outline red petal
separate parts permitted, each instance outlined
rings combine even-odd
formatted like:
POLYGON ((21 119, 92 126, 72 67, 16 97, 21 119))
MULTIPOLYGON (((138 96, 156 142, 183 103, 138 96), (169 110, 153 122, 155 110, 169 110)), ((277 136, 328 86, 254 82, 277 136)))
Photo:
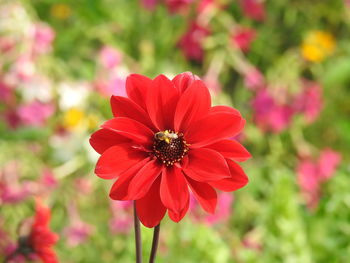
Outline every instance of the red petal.
POLYGON ((228 159, 227 158, 227 163, 230 169, 231 177, 232 178, 229 178, 213 182, 210 182, 210 185, 218 189, 223 191, 228 192, 234 191, 239 189, 246 185, 249 181, 248 178, 241 167, 233 161, 228 159))
POLYGON ((241 131, 241 117, 230 113, 214 113, 208 115, 202 119, 196 122, 192 123, 186 131, 185 134, 186 141, 191 144, 191 148, 196 148, 211 144, 217 141, 235 136, 241 131))
POLYGON ((206 211, 213 214, 215 212, 217 201, 217 194, 214 188, 212 187, 208 184, 195 181, 188 177, 186 177, 186 178, 193 193, 195 197, 205 211, 206 211))
POLYGON ((218 152, 226 158, 233 159, 236 161, 244 161, 250 158, 251 156, 249 152, 238 142, 234 140, 223 140, 210 145, 205 146, 218 152))
POLYGON ((211 107, 210 112, 211 113, 221 113, 223 112, 230 113, 234 114, 238 116, 241 116, 240 112, 237 110, 231 107, 219 105, 220 106, 215 106, 211 107))
POLYGON ((36 254, 39 256, 43 263, 57 263, 59 262, 57 256, 55 252, 52 248, 48 247, 44 247, 38 251, 36 251, 36 254))
POLYGON ((131 100, 127 98, 119 96, 112 96, 111 99, 111 104, 113 115, 116 117, 125 117, 136 120, 137 121, 153 129, 155 128, 148 115, 143 108, 142 108, 134 102, 131 100))
POLYGON ((186 205, 189 199, 189 195, 187 183, 185 179, 184 175, 180 169, 174 166, 169 168, 165 169, 162 175, 160 190, 160 194, 162 202, 163 202, 164 206, 176 213, 180 213, 186 205))
POLYGON ((136 142, 146 146, 150 146, 152 144, 153 140, 154 133, 147 127, 139 122, 135 121, 135 120, 124 117, 118 117, 112 119, 105 122, 101 127, 114 131, 121 135, 130 139, 136 142))
POLYGON ((175 86, 179 91, 181 93, 183 93, 195 80, 199 80, 199 78, 197 76, 190 72, 186 72, 179 74, 173 78, 172 82, 173 82, 175 86))
POLYGON ((196 80, 181 96, 177 105, 174 120, 174 125, 175 131, 185 131, 190 124, 206 115, 209 111, 211 104, 211 99, 209 91, 202 81, 196 80))
POLYGON ((164 130, 168 129, 173 130, 173 120, 177 102, 179 97, 179 93, 170 80, 163 75, 160 75, 153 80, 152 87, 149 91, 147 99, 147 107, 149 115, 155 126, 160 130, 164 130))
POLYGON ((186 175, 197 181, 204 182, 219 180, 230 177, 230 172, 226 162, 224 158, 220 154, 213 150, 209 149, 201 148, 203 149, 191 149, 188 154, 189 160, 188 164, 184 171, 186 175))
POLYGON ((242 118, 241 113, 237 110, 231 107, 225 106, 215 106, 210 109, 210 113, 218 113, 222 112, 231 113, 240 117, 241 117, 240 131, 241 130, 243 130, 246 120, 242 118))
POLYGON ((144 152, 136 150, 132 148, 132 144, 126 143, 124 144, 117 145, 110 148, 103 153, 99 159, 96 165, 95 171, 96 175, 104 179, 110 179, 118 177, 121 173, 127 170, 127 169, 141 161, 147 157, 147 154, 144 152))
POLYGON ((160 174, 163 167, 158 161, 159 160, 153 160, 149 162, 136 174, 136 175, 131 182, 129 187, 128 194, 128 198, 131 200, 136 200, 142 198, 147 193, 154 182, 160 174))
POLYGON ((142 167, 149 162, 150 158, 145 158, 144 160, 133 166, 129 169, 120 175, 120 176, 117 180, 113 185, 110 191, 109 195, 111 199, 118 200, 129 200, 128 197, 128 193, 129 185, 132 180, 142 167))
POLYGON ((147 94, 151 86, 152 80, 144 76, 137 74, 132 74, 130 75, 129 75, 126 81, 126 91, 129 98, 137 104, 143 108, 146 109, 146 103, 145 105, 147 94))
POLYGON ((137 214, 139 218, 143 225, 150 228, 154 227, 160 223, 166 212, 166 208, 164 206, 161 201, 159 192, 160 184, 160 177, 154 182, 151 188, 146 195, 142 198, 136 201, 137 214))
POLYGON ((170 210, 168 210, 168 214, 171 220, 173 220, 175 222, 179 222, 186 214, 189 208, 189 200, 188 200, 185 207, 182 209, 180 213, 176 213, 170 210))
POLYGON ((120 135, 113 131, 105 129, 101 129, 92 134, 89 141, 91 146, 95 149, 95 151, 101 154, 109 148, 115 145, 123 143, 129 142, 130 140, 121 135, 120 135))

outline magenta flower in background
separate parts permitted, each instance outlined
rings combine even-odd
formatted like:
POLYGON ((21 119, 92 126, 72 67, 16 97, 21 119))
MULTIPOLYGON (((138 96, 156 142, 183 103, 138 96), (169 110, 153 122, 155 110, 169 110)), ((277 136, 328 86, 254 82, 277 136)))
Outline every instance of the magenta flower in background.
POLYGON ((256 36, 256 32, 254 29, 245 27, 239 27, 232 33, 231 38, 232 43, 244 52, 248 52, 250 48, 252 42, 255 40, 256 36))
POLYGON ((187 32, 183 35, 178 44, 186 58, 189 60, 194 60, 200 62, 202 61, 204 53, 202 45, 203 40, 207 37, 210 33, 209 29, 200 25, 196 22, 192 21, 189 25, 187 32))
POLYGON ((165 0, 165 3, 170 13, 174 14, 175 13, 182 13, 187 12, 191 4, 195 2, 195 0, 165 0))
POLYGON ((322 90, 320 84, 316 82, 307 81, 303 81, 302 92, 298 95, 297 95, 293 104, 296 111, 304 115, 305 119, 307 123, 311 123, 315 121, 318 117, 321 111, 323 103, 322 94, 322 90))
POLYGON ((122 59, 122 54, 116 49, 110 46, 104 46, 99 52, 98 56, 98 60, 99 62, 104 68, 108 69, 112 69, 119 65, 121 63, 122 59))
POLYGON ((55 33, 52 28, 48 25, 44 23, 39 23, 34 25, 33 34, 33 52, 36 54, 41 54, 49 52, 52 48, 52 44, 55 38, 55 33))
POLYGON ((292 108, 288 105, 284 105, 277 102, 269 93, 267 89, 262 89, 257 91, 256 95, 252 102, 252 106, 254 110, 254 119, 259 128, 265 131, 270 131, 275 133, 279 133, 286 129, 290 123, 294 112, 292 108))
POLYGON ((18 107, 17 112, 17 113, 22 124, 28 126, 32 126, 39 127, 44 126, 44 125, 49 117, 54 113, 55 109, 54 105, 49 103, 44 104, 38 101, 35 101, 28 104, 22 105, 18 107))
POLYGON ((149 9, 147 10, 153 11, 158 3, 158 0, 141 0, 141 4, 145 9, 149 9))
POLYGON ((13 90, 6 84, 0 79, 0 102, 9 103, 15 99, 13 92, 13 90))
POLYGON ((264 4, 262 0, 241 0, 240 2, 241 8, 245 16, 246 16, 257 21, 262 21, 265 19, 266 15, 265 8, 264 4))
POLYGON ((319 158, 315 160, 311 158, 304 159, 300 161, 297 167, 298 183, 303 197, 304 197, 308 207, 311 209, 313 209, 317 207, 321 194, 321 184, 329 180, 334 174, 341 161, 341 155, 333 150, 329 149, 325 149, 321 151, 319 158))

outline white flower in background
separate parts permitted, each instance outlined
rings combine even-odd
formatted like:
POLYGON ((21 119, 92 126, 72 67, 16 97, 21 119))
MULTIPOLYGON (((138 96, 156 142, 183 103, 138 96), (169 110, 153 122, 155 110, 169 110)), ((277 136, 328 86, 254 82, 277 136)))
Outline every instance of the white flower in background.
POLYGON ((35 75, 30 81, 23 83, 23 84, 20 90, 23 96, 23 100, 25 101, 29 101, 38 100, 42 102, 49 102, 53 100, 53 85, 52 83, 47 77, 39 75, 35 75))
POLYGON ((9 33, 17 34, 20 36, 28 35, 32 26, 30 17, 27 12, 23 7, 18 1, 12 0, 11 1, 1 0, 5 2, 0 5, 0 34, 9 33))
POLYGON ((63 82, 58 85, 59 103, 59 107, 63 110, 67 110, 74 107, 79 107, 83 106, 86 102, 88 96, 91 91, 91 87, 89 83, 85 82, 63 82))

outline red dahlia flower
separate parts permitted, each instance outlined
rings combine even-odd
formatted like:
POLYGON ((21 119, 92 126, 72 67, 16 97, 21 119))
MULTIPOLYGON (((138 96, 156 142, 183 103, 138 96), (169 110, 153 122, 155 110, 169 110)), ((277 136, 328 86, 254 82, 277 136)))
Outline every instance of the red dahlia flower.
POLYGON ((132 74, 127 78, 126 87, 128 98, 115 96, 111 97, 111 105, 114 118, 104 123, 101 128, 91 136, 90 142, 93 148, 101 155, 96 165, 95 174, 104 179, 117 179, 110 192, 110 198, 117 200, 136 200, 136 208, 139 219, 146 227, 153 227, 159 224, 167 211, 170 218, 176 222, 180 221, 186 213, 189 207, 189 191, 191 191, 204 210, 210 213, 214 213, 217 202, 217 194, 215 189, 226 191, 234 191, 247 184, 248 179, 243 170, 236 162, 248 159, 251 155, 241 144, 231 138, 237 135, 243 128, 245 121, 237 110, 224 106, 211 106, 211 100, 209 92, 202 81, 190 73, 183 73, 170 80, 162 74, 153 80, 141 75, 132 74))
POLYGON ((19 233, 18 246, 16 250, 7 258, 27 257, 25 258, 33 260, 40 259, 44 263, 57 263, 58 261, 57 257, 53 249, 53 245, 58 241, 58 235, 51 231, 49 227, 50 216, 50 212, 49 208, 44 206, 39 200, 36 205, 36 214, 34 219, 28 219, 23 222, 19 229, 19 233))

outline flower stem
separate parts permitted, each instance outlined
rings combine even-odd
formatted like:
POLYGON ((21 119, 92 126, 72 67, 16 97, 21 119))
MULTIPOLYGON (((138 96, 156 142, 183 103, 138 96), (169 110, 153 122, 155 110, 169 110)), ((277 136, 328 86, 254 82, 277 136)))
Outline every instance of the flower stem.
POLYGON ((136 208, 136 203, 134 200, 134 222, 135 236, 136 254, 136 263, 142 263, 142 246, 141 237, 140 226, 140 222, 137 215, 136 208))
POLYGON ((158 224, 154 229, 152 245, 151 253, 149 261, 149 263, 153 263, 155 262, 156 254, 158 246, 159 240, 160 224, 158 224))

